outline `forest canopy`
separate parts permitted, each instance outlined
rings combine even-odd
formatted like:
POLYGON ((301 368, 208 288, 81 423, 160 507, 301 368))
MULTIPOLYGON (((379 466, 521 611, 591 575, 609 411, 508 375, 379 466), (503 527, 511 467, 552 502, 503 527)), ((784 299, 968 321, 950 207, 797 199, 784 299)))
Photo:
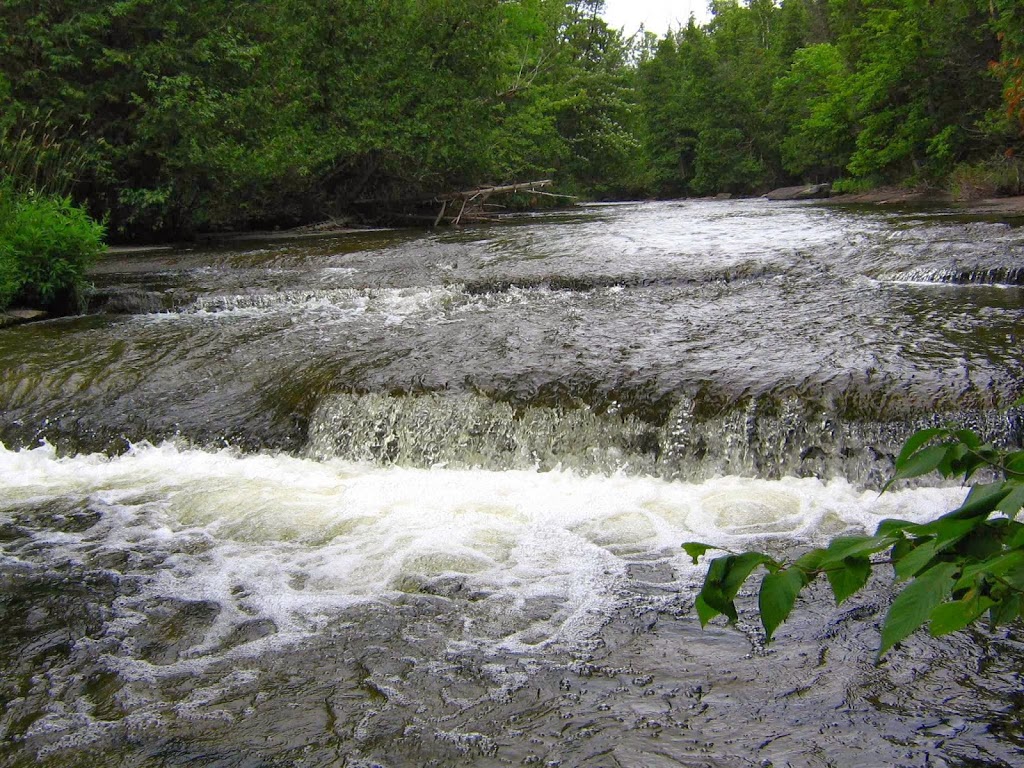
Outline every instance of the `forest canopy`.
POLYGON ((0 174, 24 189, 26 146, 37 168, 56 156, 74 158, 71 195, 120 238, 187 236, 199 231, 303 223, 347 212, 360 200, 401 199, 479 185, 553 177, 559 191, 597 198, 759 193, 787 183, 829 181, 847 189, 890 183, 954 185, 961 194, 1020 192, 1024 128, 1024 6, 1017 0, 712 0, 709 24, 690 24, 661 38, 641 33, 628 39, 601 20, 602 0, 137 0, 6 0, 0 9, 0 174))

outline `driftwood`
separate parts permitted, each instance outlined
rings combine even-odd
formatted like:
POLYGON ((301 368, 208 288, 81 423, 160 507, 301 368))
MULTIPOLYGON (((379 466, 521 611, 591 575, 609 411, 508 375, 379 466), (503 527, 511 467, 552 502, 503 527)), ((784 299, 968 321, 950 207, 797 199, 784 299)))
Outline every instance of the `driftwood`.
POLYGON ((558 197, 570 197, 541 192, 540 188, 553 184, 551 179, 503 185, 478 187, 474 189, 437 195, 433 198, 436 203, 440 203, 441 207, 434 221, 435 228, 447 218, 455 227, 465 221, 483 219, 488 206, 487 200, 494 195, 522 192, 558 197), (450 203, 453 212, 458 207, 457 215, 452 216, 449 210, 450 203))
POLYGON ((483 186, 468 190, 443 193, 428 197, 406 200, 376 201, 366 200, 358 201, 357 205, 374 207, 376 216, 393 220, 412 221, 430 221, 435 228, 445 222, 454 226, 473 221, 493 221, 493 213, 503 207, 489 201, 492 196, 524 192, 532 195, 564 199, 576 199, 572 196, 540 191, 553 183, 550 179, 511 184, 483 186))

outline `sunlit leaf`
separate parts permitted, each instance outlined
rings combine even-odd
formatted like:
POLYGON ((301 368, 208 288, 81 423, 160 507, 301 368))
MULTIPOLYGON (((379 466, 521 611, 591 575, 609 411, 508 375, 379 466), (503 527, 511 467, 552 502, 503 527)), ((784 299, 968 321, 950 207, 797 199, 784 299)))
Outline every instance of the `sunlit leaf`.
POLYGON ((691 557, 693 564, 698 564, 698 558, 703 555, 709 550, 717 548, 712 545, 696 542, 688 542, 681 545, 686 553, 691 557))
POLYGON ((807 583, 805 574, 796 567, 767 574, 761 584, 759 596, 759 608, 762 622, 766 635, 766 641, 770 642, 776 629, 789 615, 800 591, 807 583))

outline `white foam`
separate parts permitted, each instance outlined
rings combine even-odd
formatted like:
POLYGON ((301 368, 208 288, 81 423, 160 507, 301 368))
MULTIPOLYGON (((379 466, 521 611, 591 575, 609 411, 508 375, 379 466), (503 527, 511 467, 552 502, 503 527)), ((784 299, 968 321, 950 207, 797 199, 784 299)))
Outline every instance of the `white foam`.
POLYGON ((689 589, 704 569, 690 565, 679 544, 694 539, 729 548, 795 543, 816 544, 843 530, 872 530, 883 517, 921 520, 957 506, 964 492, 954 488, 924 488, 878 495, 844 483, 792 478, 774 481, 726 477, 694 484, 623 475, 582 477, 568 472, 501 471, 388 468, 335 461, 320 462, 281 455, 241 455, 230 450, 205 451, 167 445, 140 445, 121 456, 58 457, 50 445, 20 452, 0 448, 0 519, 12 515, 17 504, 79 498, 101 516, 96 524, 82 532, 36 531, 34 546, 0 543, 3 556, 89 563, 110 552, 133 553, 125 569, 140 580, 143 592, 122 602, 124 628, 133 624, 132 608, 169 599, 211 601, 221 611, 207 638, 189 652, 197 659, 216 648, 234 627, 257 618, 273 620, 278 633, 249 643, 253 651, 315 632, 356 602, 386 600, 448 581, 459 584, 489 618, 477 619, 481 642, 515 647, 588 637, 605 621, 630 562, 639 558, 665 561, 675 572, 677 586, 689 589), (548 614, 523 621, 524 608, 538 599, 555 606, 548 614), (140 565, 149 555, 161 558, 160 568, 140 565))

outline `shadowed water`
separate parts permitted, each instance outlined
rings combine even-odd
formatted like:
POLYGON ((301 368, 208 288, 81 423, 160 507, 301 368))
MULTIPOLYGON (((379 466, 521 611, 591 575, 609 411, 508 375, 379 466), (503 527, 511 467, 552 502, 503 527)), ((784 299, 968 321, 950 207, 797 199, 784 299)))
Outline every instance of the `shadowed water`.
POLYGON ((924 519, 959 504, 961 489, 927 485, 878 496, 900 442, 913 428, 952 420, 1008 444, 1020 444, 1021 365, 1023 229, 931 213, 868 212, 750 201, 600 205, 461 231, 375 233, 108 257, 95 272, 95 315, 0 330, 0 703, 0 764, 15 766, 553 765, 572 766, 1013 766, 1023 759, 1020 629, 911 638, 876 667, 872 663, 889 594, 883 580, 839 608, 818 588, 766 649, 747 594, 738 628, 700 627, 691 607, 702 573, 678 548, 686 539, 790 554, 839 534, 872 530, 882 518, 924 519))

